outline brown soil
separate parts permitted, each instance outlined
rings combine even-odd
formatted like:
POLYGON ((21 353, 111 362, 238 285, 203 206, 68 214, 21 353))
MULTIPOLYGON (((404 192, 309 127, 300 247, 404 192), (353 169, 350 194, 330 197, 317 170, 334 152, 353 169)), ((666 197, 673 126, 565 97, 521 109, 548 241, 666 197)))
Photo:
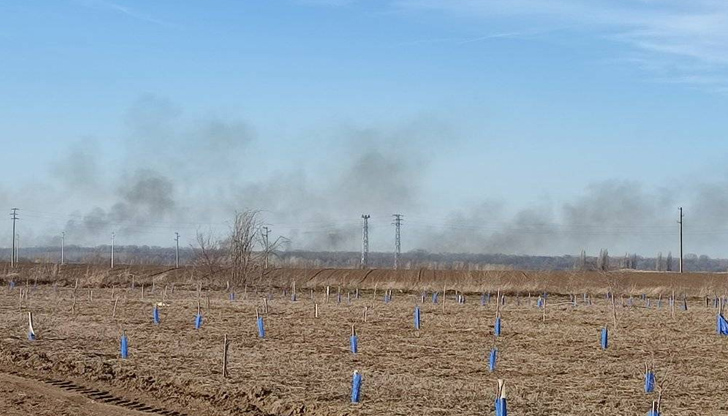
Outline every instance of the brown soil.
MULTIPOLYGON (((314 295, 319 307, 319 319, 314 318, 314 304, 308 288, 300 291, 296 303, 273 289, 269 313, 264 315, 267 337, 258 339, 255 322, 256 309, 262 310, 262 299, 251 291, 232 302, 223 290, 203 291, 201 301, 205 321, 201 330, 193 329, 198 297, 196 291, 168 290, 161 309, 162 324, 152 324, 153 303, 163 301, 160 288, 141 299, 141 288, 114 290, 120 297, 114 319, 111 289, 93 289, 77 289, 74 313, 72 287, 30 286, 28 299, 20 300, 20 287, 0 290, 0 369, 18 368, 42 378, 71 380, 124 398, 191 415, 346 415, 491 415, 497 378, 506 379, 510 414, 517 415, 645 414, 657 394, 644 394, 642 374, 645 362, 654 362, 664 390, 662 399, 664 415, 728 415, 728 337, 718 337, 715 332, 716 309, 706 307, 702 298, 691 298, 687 312, 677 307, 673 316, 664 298, 661 310, 635 299, 632 307, 617 306, 618 328, 612 328, 611 305, 602 297, 595 297, 593 305, 571 306, 564 297, 549 296, 544 320, 535 298, 510 296, 502 311, 504 335, 496 339, 492 333, 496 301, 482 307, 477 295, 470 295, 464 305, 456 304, 449 293, 446 305, 422 304, 423 330, 413 330, 413 309, 421 294, 395 291, 392 303, 382 302, 383 290, 363 292, 362 298, 336 303, 335 288, 327 304, 320 287, 314 295), (361 405, 351 405, 349 399, 352 371, 359 370, 364 377, 361 405), (223 337, 226 333, 231 341, 228 378, 221 377, 223 337), (360 353, 355 356, 348 351, 350 326, 354 324, 360 336, 360 353), (119 337, 123 329, 130 339, 130 359, 119 359, 119 337), (607 323, 611 326, 610 348, 604 352, 599 347, 599 330, 607 323), (497 371, 489 374, 486 355, 494 344, 500 353, 497 371), (27 311, 33 311, 38 341, 27 341, 27 311), (362 322, 364 306, 369 306, 368 322, 362 322)), ((3 398, 6 414, 40 414, 60 409, 76 415, 93 409, 72 411, 78 403, 65 397, 55 398, 39 384, 20 380, 33 386, 22 403, 3 398)), ((669 282, 657 280, 653 287, 669 287, 669 282)))

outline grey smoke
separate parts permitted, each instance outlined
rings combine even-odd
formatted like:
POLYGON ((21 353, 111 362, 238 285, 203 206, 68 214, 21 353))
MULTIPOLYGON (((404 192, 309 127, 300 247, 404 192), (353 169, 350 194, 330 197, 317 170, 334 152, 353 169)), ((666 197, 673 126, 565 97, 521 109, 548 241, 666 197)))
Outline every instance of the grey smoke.
MULTIPOLYGON (((219 117, 191 118, 167 99, 146 95, 133 104, 124 120, 125 132, 121 140, 121 154, 108 158, 89 138, 71 149, 50 168, 58 193, 43 191, 52 206, 66 199, 91 208, 75 212, 63 229, 76 244, 104 244, 113 230, 123 235, 124 244, 144 244, 148 241, 169 241, 177 224, 185 226, 190 240, 196 227, 212 227, 221 232, 235 210, 258 209, 275 232, 291 238, 290 248, 318 250, 359 250, 361 213, 371 214, 370 230, 373 249, 389 250, 392 245, 391 213, 405 213, 403 232, 406 251, 420 248, 435 252, 505 253, 512 254, 577 254, 582 248, 593 254, 606 247, 611 253, 636 252, 647 255, 675 250, 677 205, 685 205, 691 250, 701 253, 728 242, 728 236, 714 231, 728 226, 728 180, 721 178, 709 183, 681 183, 662 189, 646 188, 636 181, 609 180, 591 184, 577 197, 563 204, 544 198, 516 211, 505 202, 488 200, 455 209, 443 220, 431 220, 427 215, 432 196, 426 188, 431 165, 444 152, 457 147, 458 134, 430 117, 417 118, 401 125, 377 127, 341 126, 320 133, 326 148, 320 150, 320 158, 295 166, 281 166, 269 172, 259 172, 253 145, 258 135, 246 121, 219 117)), ((485 180, 481 192, 486 194, 488 184, 485 180)))
MULTIPOLYGON (((92 140, 86 140, 72 148, 70 152, 51 167, 52 175, 58 179, 61 194, 95 207, 86 211, 75 212, 64 228, 71 241, 84 244, 92 244, 106 241, 112 231, 126 236, 125 241, 130 242, 151 234, 157 226, 157 234, 174 232, 174 227, 158 227, 159 223, 168 224, 192 221, 203 216, 216 216, 207 208, 222 185, 227 187, 240 176, 236 168, 245 157, 246 146, 253 140, 254 132, 245 122, 229 121, 214 117, 189 120, 180 109, 168 100, 147 94, 133 104, 127 113, 124 124, 126 132, 120 142, 122 152, 114 157, 118 164, 108 163, 103 170, 98 168, 98 161, 105 159, 92 140)), ((216 204, 225 205, 219 199, 216 204)))
POLYGON ((87 213, 79 215, 79 219, 69 220, 64 231, 78 239, 87 236, 95 237, 117 231, 132 235, 137 234, 149 225, 166 219, 176 211, 174 186, 170 179, 156 172, 149 170, 139 170, 123 181, 117 192, 119 200, 107 209, 96 207, 87 213))
POLYGON ((66 154, 62 155, 57 161, 51 165, 50 170, 52 177, 59 181, 63 189, 76 193, 93 194, 95 197, 97 191, 102 183, 100 170, 98 166, 100 153, 97 143, 89 137, 82 141, 71 146, 66 154))

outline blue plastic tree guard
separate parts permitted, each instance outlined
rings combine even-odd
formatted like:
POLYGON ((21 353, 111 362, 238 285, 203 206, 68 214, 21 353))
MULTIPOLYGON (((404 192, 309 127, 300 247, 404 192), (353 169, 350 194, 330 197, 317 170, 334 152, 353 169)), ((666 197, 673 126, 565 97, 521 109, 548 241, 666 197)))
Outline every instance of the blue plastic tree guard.
POLYGON ((264 317, 260 316, 257 318, 257 322, 258 332, 259 338, 265 338, 265 331, 263 318, 264 317))
POLYGON ((126 335, 122 335, 121 337, 120 344, 120 350, 121 358, 123 359, 127 359, 128 357, 128 339, 126 335))
POLYGON ((495 415, 498 416, 507 416, 507 402, 505 398, 497 398, 495 402, 495 415))
POLYGON ((719 314, 717 318, 717 332, 719 335, 728 336, 728 323, 722 314, 719 314))
POLYGON ((356 370, 353 375, 352 385, 351 400, 352 403, 360 403, 361 395, 362 375, 356 370))
POLYGON ((497 356, 497 348, 493 348, 490 352, 489 359, 489 370, 490 372, 494 372, 496 368, 497 356))
POLYGON ((645 383, 644 390, 645 388, 645 393, 651 393, 654 391, 655 383, 655 376, 654 372, 650 371, 649 371, 645 373, 645 383))

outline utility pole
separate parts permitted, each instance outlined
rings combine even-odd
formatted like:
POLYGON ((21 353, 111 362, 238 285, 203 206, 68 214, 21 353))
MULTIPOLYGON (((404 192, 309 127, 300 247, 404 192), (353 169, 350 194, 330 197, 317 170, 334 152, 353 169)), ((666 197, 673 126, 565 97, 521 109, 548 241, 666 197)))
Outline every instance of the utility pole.
POLYGON ((115 238, 115 234, 116 233, 112 232, 111 239, 111 257, 110 266, 113 270, 114 266, 114 248, 115 238))
POLYGON ((65 232, 62 232, 61 245, 61 265, 64 265, 64 254, 65 236, 65 232))
POLYGON ((394 268, 396 271, 399 267, 399 264, 401 252, 401 236, 400 232, 401 228, 401 224, 403 215, 401 214, 393 214, 394 220, 393 224, 395 225, 395 243, 394 264, 394 268))
POLYGON ((178 232, 175 232, 176 238, 175 237, 176 243, 176 258, 175 256, 176 262, 175 261, 176 268, 179 268, 179 238, 180 236, 178 232))
POLYGON ((679 272, 683 274, 683 264, 684 260, 683 249, 683 227, 684 219, 683 208, 679 206, 679 218, 678 222, 679 226, 680 251, 679 268, 679 272))
POLYGON ((20 238, 19 234, 16 234, 17 244, 16 242, 15 257, 15 263, 18 264, 19 264, 19 258, 20 242, 20 238))
POLYGON ((12 208, 11 211, 12 211, 10 215, 13 223, 12 228, 12 241, 11 264, 11 268, 15 267, 15 252, 16 245, 15 247, 16 237, 16 222, 18 219, 18 213, 17 215, 18 208, 12 208))
POLYGON ((371 216, 367 214, 361 216, 363 220, 362 229, 362 245, 361 260, 360 264, 361 268, 366 268, 368 265, 369 243, 368 236, 368 220, 371 216))
POLYGON ((270 231, 269 227, 263 225, 262 230, 263 230, 262 235, 264 243, 265 253, 265 269, 269 268, 268 267, 269 259, 269 235, 270 231))

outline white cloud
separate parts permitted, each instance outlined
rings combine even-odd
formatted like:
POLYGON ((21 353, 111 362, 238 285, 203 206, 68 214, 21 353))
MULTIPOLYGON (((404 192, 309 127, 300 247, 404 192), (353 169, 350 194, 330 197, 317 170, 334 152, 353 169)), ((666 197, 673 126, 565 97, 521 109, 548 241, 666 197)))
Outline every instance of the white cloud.
POLYGON ((542 27, 570 27, 574 33, 585 33, 626 45, 638 58, 641 68, 660 67, 660 79, 674 79, 684 83, 693 83, 707 88, 720 83, 704 81, 723 79, 728 81, 728 1, 702 0, 684 1, 666 0, 432 0, 393 0, 391 5, 405 11, 436 12, 473 19, 508 21, 516 31, 524 30, 536 19, 542 27))

